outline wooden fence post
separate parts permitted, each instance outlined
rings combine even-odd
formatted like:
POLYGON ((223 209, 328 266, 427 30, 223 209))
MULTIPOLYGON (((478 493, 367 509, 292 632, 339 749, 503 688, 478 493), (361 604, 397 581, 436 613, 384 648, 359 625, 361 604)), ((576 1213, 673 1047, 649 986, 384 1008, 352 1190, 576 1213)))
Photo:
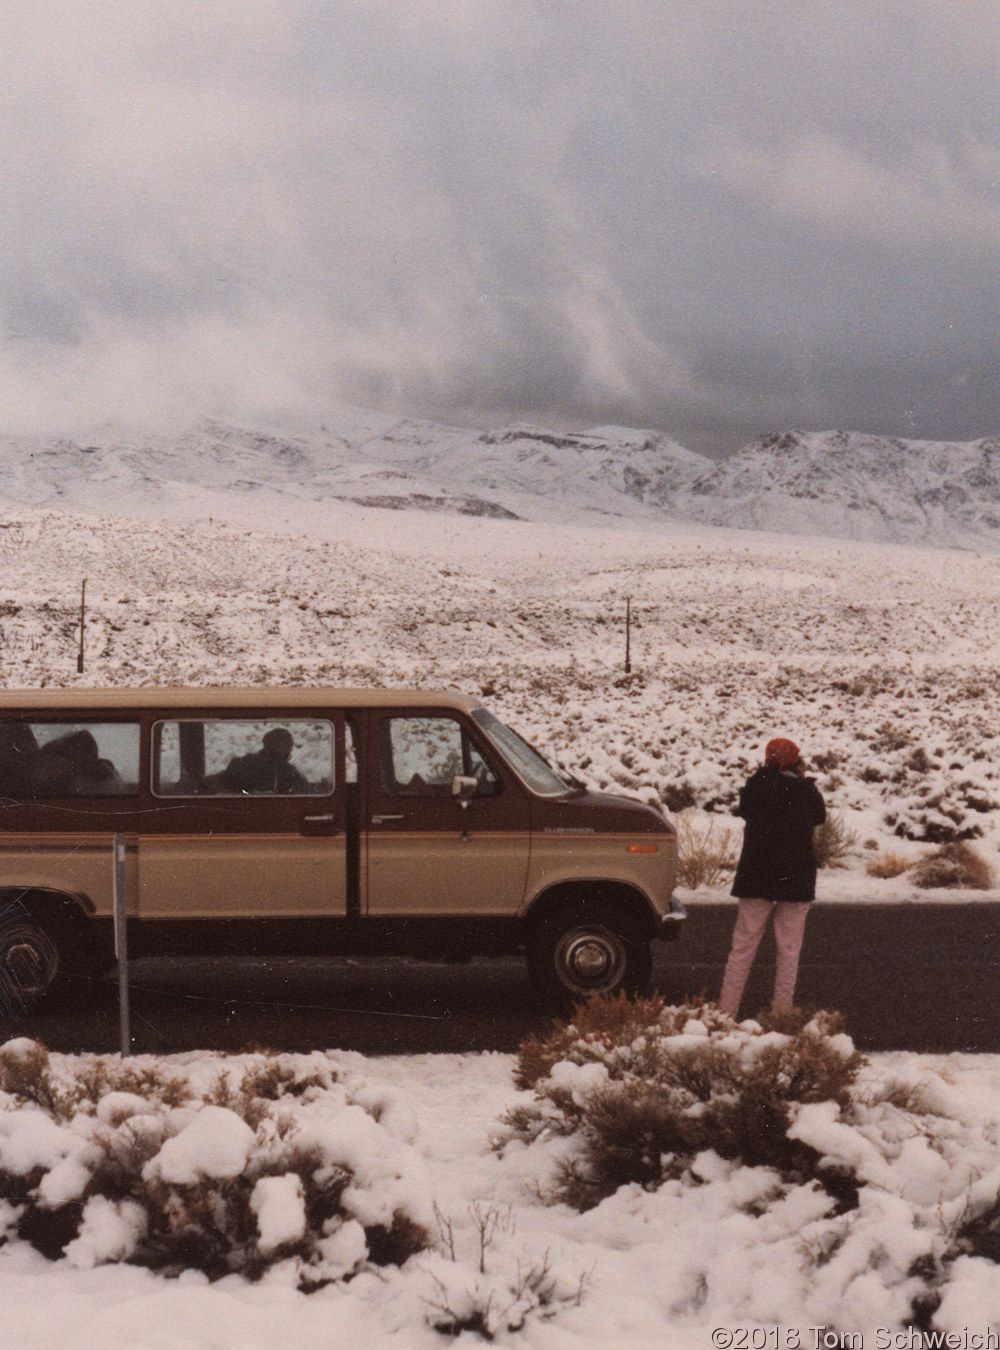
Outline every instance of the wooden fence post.
POLYGON ((85 578, 82 583, 81 594, 79 628, 79 644, 77 662, 77 673, 83 673, 84 669, 84 638, 85 616, 85 597, 87 580, 85 578))

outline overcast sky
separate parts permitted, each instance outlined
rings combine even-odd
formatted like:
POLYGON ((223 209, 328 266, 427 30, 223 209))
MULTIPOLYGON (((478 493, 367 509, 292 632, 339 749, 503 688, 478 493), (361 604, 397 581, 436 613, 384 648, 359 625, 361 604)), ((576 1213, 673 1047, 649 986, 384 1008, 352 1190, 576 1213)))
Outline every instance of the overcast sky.
POLYGON ((515 418, 558 427, 614 422, 659 428, 708 453, 728 451, 770 429, 838 427, 955 440, 999 433, 1000 7, 994 0, 165 0, 1 0, 2 202, 0 390, 6 430, 54 430, 106 415, 154 422, 204 413, 256 419, 279 407, 317 411, 339 400, 487 426, 515 418))

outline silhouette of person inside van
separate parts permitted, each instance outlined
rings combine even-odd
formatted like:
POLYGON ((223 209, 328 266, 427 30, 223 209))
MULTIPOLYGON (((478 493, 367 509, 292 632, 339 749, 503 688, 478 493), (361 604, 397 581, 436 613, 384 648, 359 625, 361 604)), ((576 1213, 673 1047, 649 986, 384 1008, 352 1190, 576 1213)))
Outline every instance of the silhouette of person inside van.
POLYGON ((285 728, 275 727, 264 734, 260 750, 231 759, 221 776, 223 790, 244 794, 288 794, 308 792, 308 784, 299 770, 289 762, 294 745, 292 733, 285 728))
POLYGON ((125 791, 124 785, 112 761, 100 757, 97 741, 91 732, 85 729, 77 729, 57 737, 41 746, 34 757, 32 767, 33 784, 31 795, 44 797, 58 796, 114 795, 125 791))

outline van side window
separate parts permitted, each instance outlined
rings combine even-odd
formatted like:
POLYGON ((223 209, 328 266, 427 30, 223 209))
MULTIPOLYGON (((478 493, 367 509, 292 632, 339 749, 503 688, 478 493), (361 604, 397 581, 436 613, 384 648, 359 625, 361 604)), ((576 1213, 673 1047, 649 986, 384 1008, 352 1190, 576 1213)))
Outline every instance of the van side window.
POLYGON ((330 795, 334 786, 334 745, 333 724, 325 720, 254 720, 236 719, 190 720, 157 722, 153 732, 153 791, 160 796, 220 795, 225 796, 330 795))
POLYGON ((0 795, 27 798, 136 795, 138 791, 140 734, 138 723, 22 722, 0 722, 0 795))
POLYGON ((500 791, 500 781, 456 720, 450 717, 395 716, 382 719, 378 728, 380 770, 383 791, 390 796, 451 796, 454 777, 460 775, 476 778, 479 785, 476 795, 494 795, 500 791))

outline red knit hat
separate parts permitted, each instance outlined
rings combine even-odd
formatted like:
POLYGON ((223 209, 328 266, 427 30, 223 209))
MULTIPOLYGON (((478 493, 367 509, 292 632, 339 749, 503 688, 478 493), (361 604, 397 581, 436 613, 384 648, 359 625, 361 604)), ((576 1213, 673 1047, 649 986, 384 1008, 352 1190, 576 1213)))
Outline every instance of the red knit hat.
POLYGON ((799 748, 791 740, 783 738, 775 738, 768 742, 765 748, 765 764, 777 766, 781 771, 790 768, 800 760, 801 754, 799 748))

